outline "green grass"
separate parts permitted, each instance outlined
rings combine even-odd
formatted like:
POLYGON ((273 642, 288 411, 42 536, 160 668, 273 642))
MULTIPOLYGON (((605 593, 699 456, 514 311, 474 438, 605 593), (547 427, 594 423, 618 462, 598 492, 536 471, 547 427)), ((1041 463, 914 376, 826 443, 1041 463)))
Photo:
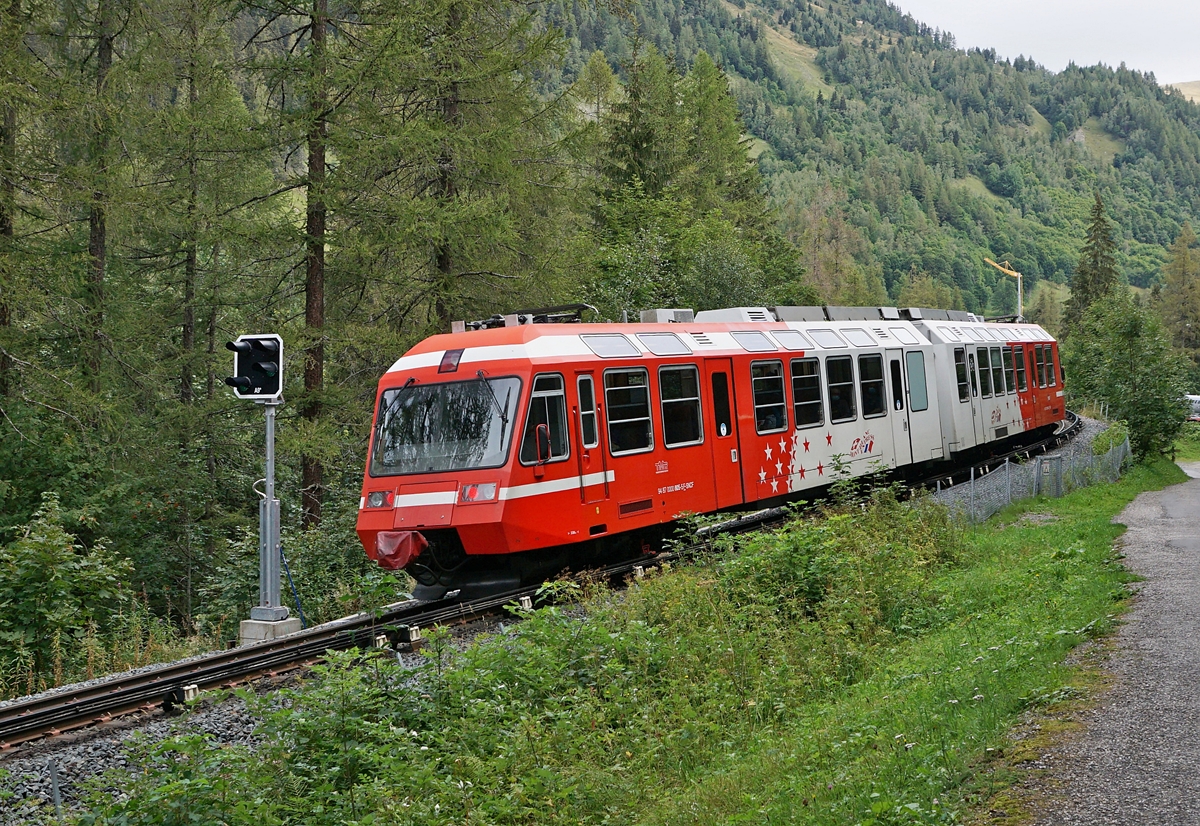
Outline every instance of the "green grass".
POLYGON ((1200 423, 1187 422, 1184 426, 1182 431, 1175 443, 1175 460, 1181 462, 1200 462, 1200 423))
POLYGON ((972 175, 968 175, 960 179, 952 179, 947 182, 962 189, 972 194, 999 203, 1003 202, 1007 204, 1007 200, 997 195, 987 188, 986 184, 979 177, 972 175))
POLYGON ((196 822, 362 822, 526 824, 949 823, 980 810, 1007 781, 992 757, 1009 747, 1006 735, 1019 713, 1077 699, 1089 686, 1087 675, 1063 661, 1076 644, 1108 633, 1121 610, 1130 578, 1112 548, 1122 529, 1110 519, 1139 492, 1181 480, 1180 469, 1166 461, 1135 468, 1120 482, 1014 506, 983 526, 967 530, 927 503, 912 509, 883 492, 864 508, 852 503, 820 519, 802 519, 777 532, 724 541, 720 552, 644 580, 623 594, 596 591, 583 614, 548 608, 533 612, 519 625, 459 651, 440 633, 432 636, 420 684, 385 657, 339 656, 311 686, 257 705, 267 719, 258 751, 212 748, 195 738, 179 740, 133 765, 150 772, 121 781, 129 800, 96 797, 97 822, 156 824, 184 814, 196 822))
POLYGON ((1032 123, 1030 129, 1031 132, 1038 134, 1048 139, 1052 136, 1053 128, 1047 119, 1039 112, 1031 106, 1032 114, 1032 123))
POLYGON ((1118 153, 1124 151, 1126 145, 1125 141, 1109 134, 1101 125, 1097 118, 1091 117, 1083 124, 1084 142, 1086 147, 1106 163, 1111 164, 1118 153))

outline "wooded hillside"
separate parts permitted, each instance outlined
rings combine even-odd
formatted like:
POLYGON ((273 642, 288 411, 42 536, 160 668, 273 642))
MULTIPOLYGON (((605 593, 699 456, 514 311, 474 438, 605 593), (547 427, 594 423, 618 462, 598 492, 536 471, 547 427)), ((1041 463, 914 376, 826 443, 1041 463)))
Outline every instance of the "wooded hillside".
POLYGON ((377 377, 412 343, 457 319, 584 299, 610 318, 646 307, 819 302, 933 304, 998 314, 1015 310, 1015 285, 982 262, 1007 259, 1027 274, 1026 288, 1065 283, 1076 264, 1090 205, 1099 190, 1118 231, 1117 266, 1133 285, 1154 285, 1183 224, 1200 212, 1200 108, 1135 70, 1073 67, 1056 76, 1029 60, 956 50, 952 40, 879 1, 734 5, 716 0, 525 4, 496 0, 285 4, 223 0, 5 0, 0 26, 0 528, 21 528, 54 492, 53 513, 84 553, 100 544, 134 564, 126 588, 189 627, 235 622, 254 593, 255 480, 261 469, 262 414, 223 387, 231 359, 222 344, 244 332, 280 332, 285 338, 287 392, 279 433, 286 544, 301 593, 331 613, 372 583, 352 531, 377 377))

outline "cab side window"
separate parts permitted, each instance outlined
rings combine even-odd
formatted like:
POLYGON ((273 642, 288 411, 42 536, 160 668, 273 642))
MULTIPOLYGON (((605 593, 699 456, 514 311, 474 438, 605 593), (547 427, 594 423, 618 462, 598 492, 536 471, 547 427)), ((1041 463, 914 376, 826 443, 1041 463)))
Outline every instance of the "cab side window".
POLYGON ((580 427, 583 446, 587 448, 595 448, 599 443, 597 424, 597 415, 594 390, 594 382, 592 376, 579 376, 578 384, 580 427))
POLYGON ((546 425, 549 432, 550 442, 549 462, 565 460, 569 454, 566 421, 566 407, 563 376, 556 374, 543 374, 535 378, 526 422, 521 444, 520 457, 521 464, 533 464, 538 461, 537 448, 537 430, 539 425, 546 425))

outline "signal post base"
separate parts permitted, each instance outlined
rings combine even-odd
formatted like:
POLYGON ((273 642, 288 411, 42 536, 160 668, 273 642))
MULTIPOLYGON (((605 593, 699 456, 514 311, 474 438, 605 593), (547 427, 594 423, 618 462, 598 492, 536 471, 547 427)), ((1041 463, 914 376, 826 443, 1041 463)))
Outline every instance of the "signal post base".
POLYGON ((255 619, 241 621, 239 629, 239 647, 275 639, 301 631, 302 625, 300 618, 295 617, 277 621, 253 620, 255 619))

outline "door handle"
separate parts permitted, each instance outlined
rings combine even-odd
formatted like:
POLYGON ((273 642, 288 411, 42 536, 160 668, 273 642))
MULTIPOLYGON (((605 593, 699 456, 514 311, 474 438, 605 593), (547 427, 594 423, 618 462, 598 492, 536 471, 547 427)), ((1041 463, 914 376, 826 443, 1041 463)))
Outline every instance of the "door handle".
POLYGON ((737 449, 731 449, 731 463, 738 463, 737 449))
POLYGON ((903 427, 904 431, 908 432, 908 423, 909 422, 905 421, 903 423, 903 427))

